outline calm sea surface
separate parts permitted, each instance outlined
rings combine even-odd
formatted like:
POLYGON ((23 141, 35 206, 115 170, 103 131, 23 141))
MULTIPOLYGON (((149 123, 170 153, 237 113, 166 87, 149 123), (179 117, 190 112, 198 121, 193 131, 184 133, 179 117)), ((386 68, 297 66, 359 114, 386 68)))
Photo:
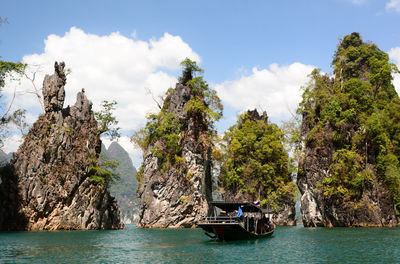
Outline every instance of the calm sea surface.
POLYGON ((300 226, 294 227, 278 227, 273 237, 260 240, 231 242, 218 242, 210 241, 200 229, 179 229, 175 230, 149 229, 138 229, 133 225, 128 225, 126 230, 112 231, 80 231, 46 232, 0 232, 0 263, 400 263, 400 228, 304 228, 300 226))

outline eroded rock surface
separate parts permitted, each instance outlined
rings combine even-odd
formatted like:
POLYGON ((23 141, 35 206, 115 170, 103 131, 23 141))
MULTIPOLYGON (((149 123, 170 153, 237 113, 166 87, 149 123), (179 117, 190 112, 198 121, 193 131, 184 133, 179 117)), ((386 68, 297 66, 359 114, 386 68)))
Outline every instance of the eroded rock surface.
POLYGON ((195 227, 200 218, 208 213, 208 201, 212 200, 210 147, 206 143, 210 133, 206 124, 202 118, 197 118, 187 114, 185 107, 192 95, 191 87, 185 85, 192 77, 190 72, 184 72, 183 76, 172 93, 164 100, 169 105, 164 105, 166 113, 173 113, 182 125, 180 137, 181 137, 182 155, 185 164, 172 166, 165 171, 161 170, 159 160, 152 151, 157 142, 149 147, 144 153, 142 166, 143 170, 142 179, 139 180, 139 186, 137 195, 140 200, 139 211, 139 218, 138 227, 180 228, 183 227, 195 227))
MULTIPOLYGON (((364 189, 361 197, 358 203, 351 201, 333 199, 329 199, 324 196, 320 186, 324 178, 330 176, 330 167, 335 149, 330 138, 330 129, 327 125, 324 129, 328 138, 324 138, 324 145, 317 147, 305 147, 304 160, 299 164, 301 173, 298 174, 297 183, 301 193, 301 204, 302 222, 305 227, 330 227, 337 226, 341 227, 348 226, 396 226, 398 223, 393 205, 393 198, 388 189, 383 185, 380 184, 374 175, 374 184, 370 187, 364 189)), ((303 133, 307 133, 312 128, 303 126, 303 133)), ((368 164, 370 170, 373 170, 372 165, 368 164)))
POLYGON ((398 224, 397 214, 400 210, 399 202, 400 178, 399 162, 400 152, 398 145, 399 132, 398 128, 399 97, 392 83, 393 77, 388 55, 371 42, 364 42, 359 33, 354 32, 341 39, 333 58, 332 64, 334 76, 323 74, 315 69, 310 75, 310 82, 305 88, 298 111, 302 114, 301 137, 304 156, 299 163, 297 182, 301 193, 301 211, 304 226, 393 226, 398 224))
POLYGON ((65 94, 64 87, 66 80, 64 73, 64 63, 55 63, 55 74, 45 77, 43 87, 45 113, 36 121, 11 161, 1 172, 2 182, 0 186, 0 229, 7 230, 50 230, 93 229, 116 229, 125 228, 120 218, 118 205, 105 186, 100 184, 93 184, 89 181, 90 173, 90 166, 97 166, 97 155, 100 151, 101 143, 97 129, 97 125, 92 110, 92 104, 86 97, 83 89, 78 93, 76 103, 71 107, 63 108, 65 94))

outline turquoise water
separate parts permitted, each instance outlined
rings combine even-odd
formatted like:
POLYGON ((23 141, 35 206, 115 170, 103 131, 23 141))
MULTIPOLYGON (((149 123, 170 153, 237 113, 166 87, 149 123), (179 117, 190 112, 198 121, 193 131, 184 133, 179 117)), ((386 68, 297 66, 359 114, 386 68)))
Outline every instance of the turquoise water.
POLYGON ((0 232, 0 263, 242 263, 400 263, 400 228, 304 228, 299 226, 295 227, 277 227, 274 237, 252 241, 220 242, 210 241, 200 229, 179 229, 175 230, 151 229, 138 229, 133 225, 129 225, 126 230, 110 231, 71 231, 49 232, 0 232))

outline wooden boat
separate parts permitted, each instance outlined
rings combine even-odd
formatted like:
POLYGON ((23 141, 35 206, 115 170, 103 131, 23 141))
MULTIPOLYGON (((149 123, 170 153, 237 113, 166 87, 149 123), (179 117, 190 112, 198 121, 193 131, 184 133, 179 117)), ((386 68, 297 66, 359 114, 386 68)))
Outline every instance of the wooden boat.
POLYGON ((271 211, 259 208, 257 205, 249 202, 233 202, 215 201, 211 203, 211 216, 203 217, 197 225, 204 230, 206 235, 213 239, 221 241, 244 240, 263 238, 271 236, 274 232, 275 226, 269 220, 272 215, 271 211))

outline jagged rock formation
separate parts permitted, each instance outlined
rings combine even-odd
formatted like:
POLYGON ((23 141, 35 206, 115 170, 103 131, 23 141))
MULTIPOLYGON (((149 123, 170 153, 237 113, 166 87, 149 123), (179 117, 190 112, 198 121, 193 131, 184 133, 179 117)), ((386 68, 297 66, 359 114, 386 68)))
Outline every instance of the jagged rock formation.
POLYGON ((66 78, 64 72, 64 63, 55 63, 55 73, 50 76, 46 75, 43 84, 43 90, 45 111, 34 124, 11 161, 1 172, 2 183, 0 187, 0 229, 7 230, 60 230, 83 229, 119 229, 124 227, 119 215, 119 209, 116 202, 107 189, 106 185, 92 184, 89 180, 91 173, 90 166, 97 166, 97 155, 100 151, 101 143, 97 129, 97 124, 92 111, 92 104, 86 97, 83 89, 78 93, 75 105, 63 109, 66 78))
POLYGON ((268 116, 265 111, 260 115, 256 109, 249 110, 239 117, 238 123, 230 128, 225 137, 227 142, 227 146, 225 150, 228 159, 223 162, 219 185, 223 187, 223 199, 227 201, 247 201, 251 202, 259 199, 267 201, 266 207, 275 209, 272 220, 277 225, 297 225, 294 195, 296 189, 292 178, 288 169, 288 154, 284 152, 282 133, 277 126, 268 122, 268 116), (266 173, 269 169, 270 173, 266 173))
MULTIPOLYGON (((304 151, 304 159, 300 164, 302 173, 298 173, 297 183, 301 193, 301 206, 302 222, 305 227, 310 227, 357 226, 394 226, 398 224, 393 204, 393 197, 386 186, 379 184, 376 176, 373 177, 374 183, 363 190, 362 195, 357 202, 344 199, 340 200, 330 198, 325 196, 321 189, 321 185, 325 177, 331 177, 330 170, 335 149, 330 142, 331 139, 327 138, 323 146, 314 148, 306 147, 304 151)), ((303 126, 303 134, 311 128, 303 126)), ((372 166, 368 164, 368 168, 372 171, 374 170, 372 166)))
POLYGON ((119 164, 115 171, 121 179, 110 185, 110 192, 116 199, 118 203, 121 213, 121 218, 125 224, 130 224, 138 221, 138 206, 136 198, 136 194, 138 183, 136 177, 137 172, 128 153, 119 143, 114 141, 110 145, 107 149, 102 143, 102 150, 101 152, 104 157, 110 160, 116 160, 119 164))
POLYGON ((201 95, 200 89, 188 84, 192 79, 192 69, 186 69, 175 89, 170 89, 158 116, 154 118, 154 123, 148 123, 148 127, 157 126, 156 130, 161 132, 154 132, 153 127, 147 137, 148 145, 144 146, 143 163, 138 173, 139 185, 137 195, 140 200, 138 227, 153 227, 166 228, 195 227, 200 218, 208 213, 208 201, 212 200, 211 148, 209 124, 206 119, 204 111, 191 111, 193 104, 207 106, 201 95), (155 133, 162 134, 162 136, 155 137, 155 133), (171 140, 175 142, 170 144, 171 140))
POLYGON ((297 224, 297 219, 296 214, 295 203, 294 202, 290 202, 280 207, 277 211, 277 212, 273 214, 272 219, 273 223, 279 226, 296 226, 297 224))
POLYGON ((311 75, 312 81, 305 90, 300 108, 302 115, 301 137, 304 143, 304 158, 300 161, 297 183, 301 193, 301 209, 303 225, 307 227, 320 226, 393 226, 398 224, 395 207, 399 210, 400 173, 399 162, 400 150, 398 146, 399 130, 398 131, 400 101, 391 81, 392 66, 388 63, 388 55, 372 43, 364 43, 358 33, 352 33, 342 39, 335 54, 333 62, 335 76, 322 75, 315 69, 311 75))

